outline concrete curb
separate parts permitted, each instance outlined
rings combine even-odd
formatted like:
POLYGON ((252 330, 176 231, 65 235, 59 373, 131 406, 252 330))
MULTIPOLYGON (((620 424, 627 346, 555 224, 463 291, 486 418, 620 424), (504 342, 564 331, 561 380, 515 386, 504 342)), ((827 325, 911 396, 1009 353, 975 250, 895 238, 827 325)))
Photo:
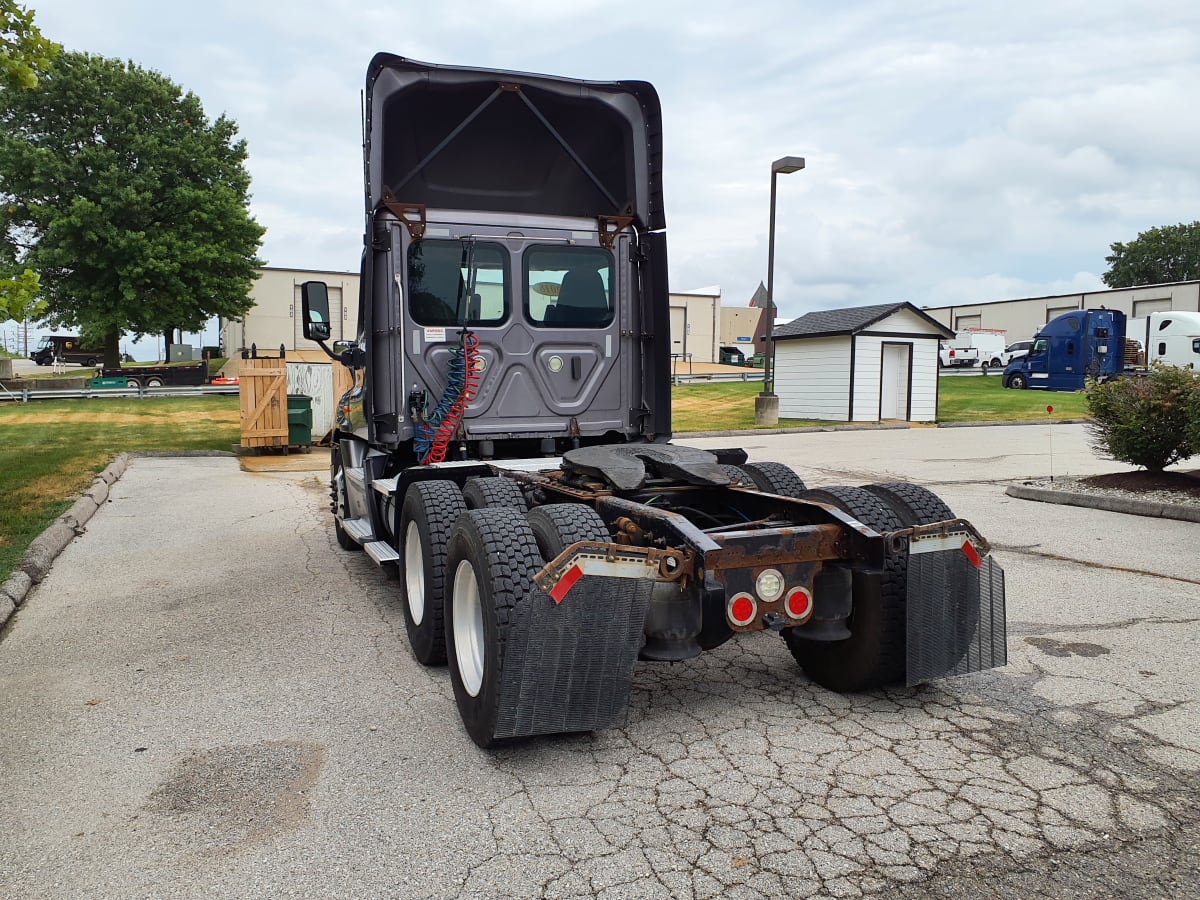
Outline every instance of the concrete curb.
POLYGON ((44 579, 55 559, 70 542, 84 532, 86 524, 108 497, 110 488, 124 473, 128 467, 129 455, 123 452, 104 470, 95 477, 91 486, 71 507, 30 544, 17 569, 0 587, 0 626, 4 625, 24 601, 33 586, 44 579))
POLYGON ((1049 420, 1044 419, 1011 420, 968 422, 958 422, 938 423, 937 428, 959 428, 982 427, 1011 426, 1085 424, 1092 421, 1088 418, 1062 418, 1049 420))
POLYGON ((1048 421, 1043 419, 939 423, 884 424, 874 423, 844 424, 825 426, 811 426, 788 428, 769 428, 721 431, 673 432, 673 438, 740 436, 879 430, 909 430, 915 428, 962 428, 1008 426, 1054 425, 1085 424, 1091 420, 1083 417, 1048 421))
POLYGON ((1006 488, 1006 495, 1021 499, 1090 508, 1128 514, 1196 522, 1200 522, 1200 507, 1141 500, 1131 498, 1040 488, 1013 484, 1006 488))

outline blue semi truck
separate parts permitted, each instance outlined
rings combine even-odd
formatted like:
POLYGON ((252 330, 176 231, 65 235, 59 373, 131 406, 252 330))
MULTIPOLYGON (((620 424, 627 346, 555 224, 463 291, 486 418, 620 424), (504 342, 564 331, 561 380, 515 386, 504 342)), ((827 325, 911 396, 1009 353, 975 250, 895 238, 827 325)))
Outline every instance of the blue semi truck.
POLYGON ((1121 310, 1075 310, 1059 315, 1049 322, 1035 335, 1033 345, 1026 355, 1012 360, 1004 371, 1003 384, 1006 388, 1023 389, 1029 388, 1062 391, 1083 390, 1087 377, 1101 382, 1120 375, 1124 368, 1124 353, 1126 330, 1126 316, 1121 310))

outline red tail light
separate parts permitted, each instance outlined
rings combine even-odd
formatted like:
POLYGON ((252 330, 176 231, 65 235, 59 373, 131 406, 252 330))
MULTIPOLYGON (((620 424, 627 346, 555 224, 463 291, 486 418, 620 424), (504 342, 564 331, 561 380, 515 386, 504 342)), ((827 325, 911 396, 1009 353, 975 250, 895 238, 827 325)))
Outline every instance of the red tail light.
POLYGON ((734 595, 728 603, 728 617, 736 626, 745 626, 753 620, 757 611, 757 604, 751 595, 745 592, 734 595))
POLYGON ((800 620, 805 619, 811 615, 813 606, 811 593, 805 587, 797 587, 792 589, 786 594, 785 609, 790 618, 800 620))

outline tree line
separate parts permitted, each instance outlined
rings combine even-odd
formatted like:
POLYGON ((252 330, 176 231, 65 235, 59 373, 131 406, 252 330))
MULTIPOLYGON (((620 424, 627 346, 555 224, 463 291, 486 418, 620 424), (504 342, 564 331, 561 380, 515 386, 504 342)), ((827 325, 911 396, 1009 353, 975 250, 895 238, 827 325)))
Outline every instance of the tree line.
POLYGON ((48 325, 77 328, 86 342, 105 347, 105 365, 118 364, 121 334, 164 335, 171 344, 176 330, 196 332, 213 316, 239 318, 251 309, 250 288, 262 261, 256 256, 264 231, 250 214, 246 142, 238 137, 237 125, 225 115, 209 120, 198 97, 161 74, 128 62, 62 49, 39 34, 30 12, 10 0, 0 0, 0 46, 5 50, 0 72, 0 199, 3 227, 0 244, 0 318, 37 318, 48 325))

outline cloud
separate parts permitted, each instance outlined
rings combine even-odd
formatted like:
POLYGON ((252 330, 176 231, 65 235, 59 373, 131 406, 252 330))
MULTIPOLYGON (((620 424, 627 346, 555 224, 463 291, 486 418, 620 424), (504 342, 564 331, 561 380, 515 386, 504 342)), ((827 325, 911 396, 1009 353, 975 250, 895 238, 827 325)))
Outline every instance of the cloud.
POLYGON ((666 199, 673 287, 721 283, 726 304, 745 300, 765 278, 770 161, 782 155, 805 155, 809 167, 778 182, 775 288, 782 311, 792 317, 812 308, 894 300, 993 299, 1096 287, 1110 242, 1129 239, 1149 226, 1193 220, 1200 205, 1200 178, 1192 160, 1200 129, 1190 97, 1200 80, 1200 8, 1193 3, 1152 0, 1136 5, 1111 0, 961 4, 922 0, 831 5, 810 0, 745 0, 736 4, 674 0, 625 9, 597 0, 506 0, 468 4, 416 4, 357 0, 231 1, 179 8, 142 0, 59 0, 38 10, 38 25, 69 47, 130 59, 161 71, 200 96, 210 114, 229 112, 249 142, 254 214, 268 229, 263 254, 277 265, 337 269, 357 267, 362 226, 359 94, 371 52, 380 48, 432 62, 546 72, 587 79, 653 81, 663 101, 666 199))

